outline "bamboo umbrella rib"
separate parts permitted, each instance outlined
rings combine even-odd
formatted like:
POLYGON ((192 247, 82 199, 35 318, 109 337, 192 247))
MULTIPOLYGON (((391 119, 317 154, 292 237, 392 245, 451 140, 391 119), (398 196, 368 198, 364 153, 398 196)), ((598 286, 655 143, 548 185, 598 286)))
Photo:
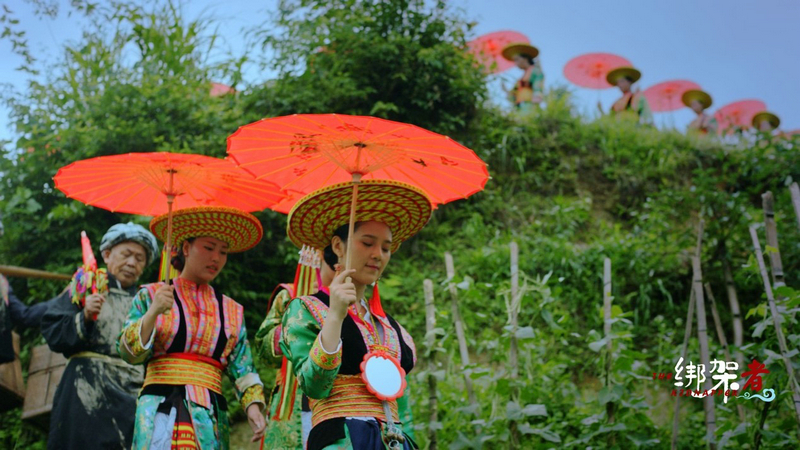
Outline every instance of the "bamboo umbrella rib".
MULTIPOLYGON (((118 210, 123 207, 129 202, 144 191, 148 187, 146 186, 142 186, 136 191, 116 204, 114 211, 118 210)), ((153 199, 157 198, 153 195, 153 199)))

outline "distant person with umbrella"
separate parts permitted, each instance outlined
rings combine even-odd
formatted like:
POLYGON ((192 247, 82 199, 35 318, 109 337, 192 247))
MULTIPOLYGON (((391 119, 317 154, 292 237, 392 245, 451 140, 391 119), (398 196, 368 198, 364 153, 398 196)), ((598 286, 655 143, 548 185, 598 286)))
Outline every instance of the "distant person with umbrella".
MULTIPOLYGON (((263 227, 253 215, 234 208, 200 206, 172 212, 172 238, 178 251, 172 262, 181 274, 170 283, 160 282, 142 286, 135 297, 117 345, 119 353, 127 363, 146 366, 144 383, 138 397, 132 449, 170 448, 176 441, 180 448, 228 449, 230 436, 227 401, 222 392, 222 377, 225 372, 233 383, 239 407, 244 411, 253 432, 253 441, 261 440, 267 425, 262 410, 266 407, 262 383, 255 369, 244 321, 243 306, 210 285, 226 265, 229 253, 243 252, 255 246, 263 236, 263 227)), ((168 213, 152 219, 150 229, 163 241, 167 241, 168 213)))
POLYGON ((155 237, 142 226, 130 222, 112 226, 103 237, 100 244, 100 251, 107 268, 108 292, 87 293, 83 307, 73 302, 71 292, 67 291, 55 300, 42 319, 42 332, 51 350, 65 355, 69 360, 53 399, 48 445, 52 449, 130 448, 133 434, 136 399, 143 380, 142 368, 130 366, 120 359, 116 349, 117 338, 123 326, 137 289, 137 282, 145 267, 155 259, 158 249, 155 237))
POLYGON ((688 131, 698 133, 716 135, 718 128, 718 123, 716 118, 704 112, 712 105, 712 98, 707 92, 697 89, 693 89, 685 92, 682 96, 682 100, 683 104, 690 108, 695 112, 697 116, 688 126, 688 131))
POLYGON ((781 122, 779 118, 776 114, 767 111, 763 111, 758 113, 753 117, 752 121, 752 125, 757 131, 767 133, 771 133, 779 127, 781 122))
MULTIPOLYGON (((641 72, 634 67, 625 67, 619 67, 610 71, 606 76, 606 80, 610 84, 618 87, 622 93, 622 97, 613 104, 610 111, 611 115, 623 119, 635 121, 641 124, 652 125, 653 121, 652 113, 648 102, 644 95, 640 92, 632 92, 632 85, 641 78, 641 72)), ((603 112, 598 101, 598 108, 603 112)))
POLYGON ((522 76, 514 85, 513 89, 508 89, 504 88, 508 95, 510 100, 514 102, 515 107, 521 111, 531 111, 534 107, 538 107, 543 100, 544 79, 544 75, 538 62, 537 57, 540 51, 535 47, 526 43, 514 43, 503 48, 502 55, 506 60, 511 61, 519 68, 523 70, 522 76))

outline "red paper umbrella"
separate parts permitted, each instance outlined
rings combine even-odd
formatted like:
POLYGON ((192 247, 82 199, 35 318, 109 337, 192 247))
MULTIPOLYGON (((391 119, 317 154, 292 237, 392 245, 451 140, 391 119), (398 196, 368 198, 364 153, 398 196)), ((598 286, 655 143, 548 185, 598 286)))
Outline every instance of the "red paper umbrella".
POLYGON ((489 177, 486 165, 474 152, 448 137, 408 124, 373 117, 336 114, 297 114, 288 116, 265 119, 243 126, 228 138, 228 154, 242 168, 258 178, 275 183, 291 197, 277 209, 283 211, 291 207, 287 201, 299 194, 306 195, 325 187, 353 180, 392 180, 411 185, 425 192, 434 206, 467 197, 482 190, 489 177))
POLYGON ((618 67, 627 66, 632 66, 631 62, 620 56, 608 53, 589 53, 574 58, 567 63, 564 68, 564 74, 567 79, 578 86, 594 89, 605 89, 613 87, 606 80, 606 76, 608 72, 618 67))
POLYGON ((210 90, 209 95, 213 97, 217 97, 225 95, 230 93, 231 94, 237 92, 231 87, 220 83, 212 82, 210 90))
POLYGON ((514 66, 514 63, 506 60, 502 57, 501 52, 504 47, 512 43, 530 43, 529 39, 524 35, 518 32, 512 31, 499 31, 483 35, 467 43, 469 50, 483 65, 488 73, 499 73, 509 69, 514 66))
POLYGON ((795 136, 800 136, 800 129, 794 129, 796 130, 783 131, 781 135, 786 138, 791 138, 795 136))
POLYGON ((737 128, 750 128, 753 116, 759 112, 766 110, 766 104, 759 100, 741 100, 724 106, 717 110, 714 116, 718 123, 718 131, 720 134, 727 133, 737 128))
POLYGON ((685 106, 682 102, 682 96, 684 92, 694 89, 700 89, 699 85, 691 81, 685 80, 669 80, 652 86, 646 89, 643 94, 648 101, 652 111, 657 112, 664 112, 678 110, 685 106))

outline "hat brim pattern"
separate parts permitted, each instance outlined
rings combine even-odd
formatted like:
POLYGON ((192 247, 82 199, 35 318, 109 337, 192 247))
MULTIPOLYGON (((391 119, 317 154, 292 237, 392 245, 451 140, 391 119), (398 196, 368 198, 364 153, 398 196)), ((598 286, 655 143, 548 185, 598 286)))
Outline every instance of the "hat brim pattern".
POLYGON ((630 82, 637 82, 641 77, 641 72, 633 67, 621 67, 610 71, 606 77, 607 82, 615 87, 619 78, 626 77, 630 78, 632 81, 630 82))
POLYGON ((690 90, 685 92, 682 96, 682 101, 685 106, 690 107, 693 100, 697 100, 703 107, 705 109, 709 108, 712 104, 712 100, 711 96, 707 93, 703 91, 699 90, 690 90))
POLYGON ((780 124, 780 120, 777 115, 769 112, 760 112, 753 117, 752 122, 753 127, 758 128, 760 123, 765 120, 769 122, 773 128, 777 129, 780 124))
MULTIPOLYGON (((430 200, 423 191, 404 183, 386 180, 366 180, 359 184, 355 218, 357 222, 374 221, 386 224, 392 232, 392 252, 396 251, 400 244, 421 230, 430 218, 433 209, 430 200)), ((291 241, 299 247, 305 245, 320 249, 328 247, 335 231, 343 225, 348 223, 353 192, 353 183, 347 182, 326 187, 304 197, 292 209, 288 217, 287 234, 291 241)))
POLYGON ((509 61, 513 61, 515 56, 519 54, 525 54, 533 58, 537 57, 540 51, 535 47, 529 44, 523 43, 513 43, 504 47, 501 52, 503 58, 509 61))
MULTIPOLYGON (((194 207, 180 210, 173 212, 173 229, 172 238, 174 246, 180 246, 185 240, 195 237, 213 237, 229 244, 228 252, 233 253, 245 251, 255 246, 263 238, 263 228, 259 220, 251 214, 234 208, 218 207, 194 207)), ((167 237, 168 215, 164 214, 153 219, 150 225, 151 230, 160 240, 165 242, 167 237)))

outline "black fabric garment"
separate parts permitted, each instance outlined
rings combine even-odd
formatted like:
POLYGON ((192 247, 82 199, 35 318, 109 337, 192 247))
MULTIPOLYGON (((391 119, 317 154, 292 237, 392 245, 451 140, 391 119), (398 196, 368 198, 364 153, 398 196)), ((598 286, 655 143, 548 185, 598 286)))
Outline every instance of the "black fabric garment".
MULTIPOLYGON (((180 319, 178 332, 166 353, 183 353, 186 346, 187 332, 186 319, 182 304, 178 297, 177 290, 173 291, 175 303, 179 312, 180 319)), ((186 398, 186 391, 185 386, 175 385, 152 384, 143 388, 139 395, 153 395, 169 397, 179 393, 182 398, 186 398)), ((228 338, 224 330, 224 326, 220 326, 220 335, 219 335, 213 355, 213 359, 220 361, 225 348, 227 346, 228 338)), ((215 416, 221 407, 223 411, 228 411, 227 401, 223 395, 210 390, 208 391, 212 399, 219 407, 214 410, 215 416)), ((219 316, 221 324, 225 324, 222 292, 215 290, 215 294, 218 304, 219 316)))
MULTIPOLYGON (((340 368, 338 373, 342 375, 361 375, 360 365, 368 351, 367 347, 355 321, 348 315, 343 321, 341 330, 342 348, 342 359, 340 368)), ((342 418, 336 418, 323 421, 311 429, 308 440, 308 450, 319 450, 337 441, 346 437, 344 428, 346 423, 353 439, 353 428, 349 427, 349 422, 367 422, 342 418)), ((401 350, 401 366, 408 375, 414 367, 412 351, 403 338, 399 325, 392 317, 387 314, 387 318, 397 333, 401 350)), ((330 297, 321 291, 312 295, 326 305, 330 306, 330 297)), ((358 432, 370 432, 368 428, 362 428, 358 425, 358 432)), ((380 441, 380 430, 375 423, 377 431, 377 437, 380 441)), ((412 441, 406 436, 406 445, 412 441)), ((354 448, 359 450, 363 448, 354 444, 354 448)), ((367 450, 374 447, 362 447, 367 450)), ((406 448, 417 448, 414 446, 406 448)))
MULTIPOLYGON (((14 360, 15 356, 13 348, 12 335, 13 329, 34 328, 39 328, 41 320, 48 308, 58 297, 52 299, 45 302, 38 303, 28 306, 17 298, 9 284, 5 284, 6 291, 3 295, 9 300, 7 305, 4 298, 0 300, 0 364, 10 362, 14 360)), ((7 282, 4 278, 0 283, 7 282)))
POLYGON ((42 332, 51 350, 71 357, 81 352, 93 352, 104 356, 100 357, 89 357, 79 356, 69 359, 54 397, 48 442, 48 449, 113 449, 130 448, 132 443, 137 395, 143 381, 143 368, 125 363, 117 354, 116 342, 128 315, 136 288, 122 289, 114 277, 109 274, 109 290, 97 321, 86 321, 81 307, 72 303, 68 292, 60 295, 49 308, 42 319, 42 332))

